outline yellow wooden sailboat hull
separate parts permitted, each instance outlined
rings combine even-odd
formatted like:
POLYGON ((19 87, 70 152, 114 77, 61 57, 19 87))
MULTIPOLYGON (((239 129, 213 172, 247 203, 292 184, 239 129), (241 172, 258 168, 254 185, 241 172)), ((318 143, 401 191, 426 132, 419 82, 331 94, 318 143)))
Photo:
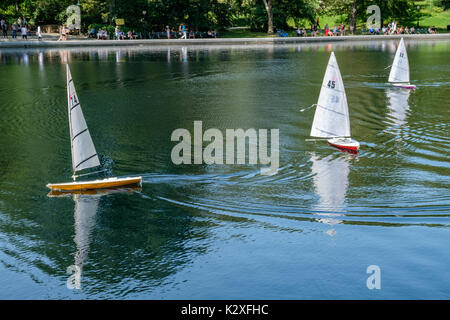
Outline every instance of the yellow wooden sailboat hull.
POLYGON ((99 189, 114 188, 133 185, 142 186, 142 177, 125 177, 121 178, 115 177, 110 178, 96 180, 86 181, 76 181, 68 183, 63 183, 47 184, 48 188, 55 191, 63 191, 67 192, 85 190, 99 189))
POLYGON ((46 195, 49 197, 66 197, 74 195, 83 195, 96 196, 100 196, 117 193, 127 193, 140 192, 142 191, 142 187, 138 185, 133 185, 131 186, 125 186, 112 188, 100 189, 79 190, 67 192, 67 191, 52 190, 46 195))

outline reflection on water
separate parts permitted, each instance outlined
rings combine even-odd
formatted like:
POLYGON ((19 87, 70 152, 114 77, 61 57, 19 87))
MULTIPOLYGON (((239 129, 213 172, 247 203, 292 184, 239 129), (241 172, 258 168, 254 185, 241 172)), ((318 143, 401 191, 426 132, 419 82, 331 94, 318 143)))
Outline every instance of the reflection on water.
POLYGON ((448 63, 449 41, 408 41, 411 76, 418 89, 413 92, 390 88, 386 83, 397 41, 220 47, 144 47, 1 50, 0 87, 1 129, 0 148, 0 298, 198 298, 202 299, 229 298, 374 298, 365 286, 366 268, 372 264, 379 265, 385 277, 385 285, 376 298, 449 298, 450 287, 441 279, 450 277, 446 244, 449 230, 449 122, 447 106, 450 69, 448 63), (264 128, 280 130, 280 168, 277 175, 261 176, 259 167, 250 165, 174 165, 170 160, 172 131, 179 128, 193 129, 194 120, 202 120, 205 128, 232 129, 264 128), (71 176, 64 65, 69 62, 85 116, 103 163, 117 175, 138 174, 143 176, 144 184, 140 192, 47 197, 46 182, 61 181, 71 176), (313 112, 298 113, 299 107, 316 103, 330 50, 335 51, 346 87, 352 121, 352 134, 361 141, 361 152, 355 159, 324 144, 307 142, 313 117, 313 112), (82 269, 82 291, 67 290, 67 267, 76 264, 82 269))
MULTIPOLYGON (((127 61, 136 57, 136 54, 143 53, 154 55, 153 58, 160 57, 160 53, 165 53, 166 61, 170 63, 172 57, 177 57, 180 62, 196 61, 198 58, 198 53, 205 53, 210 54, 218 51, 224 53, 228 51, 234 52, 265 51, 269 58, 275 51, 286 50, 300 52, 313 52, 350 51, 365 49, 365 50, 374 51, 388 52, 392 55, 391 60, 393 59, 399 41, 392 40, 372 42, 364 41, 355 41, 348 43, 313 43, 289 45, 277 44, 279 45, 265 44, 250 46, 241 45, 225 46, 218 45, 212 46, 204 46, 198 45, 191 47, 182 46, 162 47, 147 47, 143 46, 133 47, 95 47, 54 49, 56 48, 28 49, 20 50, 5 48, 0 53, 0 60, 4 63, 12 57, 17 62, 21 62, 27 64, 30 54, 37 54, 40 63, 43 63, 40 53, 45 53, 45 57, 48 62, 53 63, 56 57, 60 58, 62 63, 70 62, 74 59, 77 60, 80 53, 84 59, 89 58, 89 60, 110 61, 114 60, 118 63, 127 61)), ((407 40, 405 43, 407 50, 413 50, 421 47, 433 47, 439 45, 439 41, 415 40, 407 40)))
POLYGON ((403 89, 395 90, 397 89, 386 89, 386 95, 388 99, 388 105, 387 103, 388 111, 388 119, 393 125, 394 129, 400 130, 407 126, 407 118, 409 109, 408 100, 411 91, 403 89))
POLYGON ((75 256, 75 264, 79 269, 81 280, 84 262, 87 262, 88 256, 89 246, 96 219, 96 214, 99 202, 99 197, 88 196, 84 195, 74 195, 73 199, 75 203, 74 215, 75 221, 75 235, 74 239, 77 249, 75 256))
POLYGON ((331 235, 337 234, 333 227, 333 226, 341 222, 337 217, 344 215, 340 213, 346 209, 344 205, 348 186, 349 164, 349 160, 344 157, 335 157, 331 155, 321 158, 313 153, 311 156, 312 167, 311 168, 313 176, 315 191, 319 197, 319 202, 317 206, 317 212, 325 211, 320 214, 328 217, 318 219, 318 221, 329 225, 333 228, 326 232, 331 235))
POLYGON ((77 250, 74 256, 75 276, 76 282, 72 284, 76 289, 82 289, 83 267, 88 260, 89 247, 96 222, 97 211, 101 196, 120 193, 125 193, 140 192, 142 188, 121 188, 119 189, 112 189, 94 190, 80 191, 72 193, 68 193, 55 191, 51 191, 48 195, 51 197, 71 197, 74 202, 74 240, 77 250))

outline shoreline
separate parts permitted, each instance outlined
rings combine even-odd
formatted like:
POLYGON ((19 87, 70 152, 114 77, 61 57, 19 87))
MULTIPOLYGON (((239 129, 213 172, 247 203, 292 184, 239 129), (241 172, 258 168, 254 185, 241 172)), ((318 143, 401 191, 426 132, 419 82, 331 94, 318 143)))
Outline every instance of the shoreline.
POLYGON ((4 48, 16 48, 20 49, 31 48, 55 48, 78 47, 94 47, 107 46, 111 47, 120 46, 147 46, 151 47, 172 46, 221 45, 248 45, 246 46, 261 45, 294 44, 308 43, 335 42, 397 40, 403 37, 406 40, 410 39, 417 40, 435 40, 450 39, 450 33, 443 33, 441 34, 427 34, 405 35, 367 35, 327 37, 323 36, 317 37, 288 37, 284 38, 280 37, 274 38, 231 38, 185 39, 155 39, 133 40, 71 40, 62 41, 50 40, 51 41, 33 39, 24 41, 18 40, 11 41, 10 39, 4 40, 0 40, 0 50, 4 48))

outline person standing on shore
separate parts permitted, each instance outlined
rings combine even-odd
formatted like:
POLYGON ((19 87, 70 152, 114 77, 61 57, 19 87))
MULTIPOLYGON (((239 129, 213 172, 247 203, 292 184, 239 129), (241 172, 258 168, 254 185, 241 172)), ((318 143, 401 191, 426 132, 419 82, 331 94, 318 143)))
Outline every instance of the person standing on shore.
POLYGON ((66 34, 66 29, 64 24, 61 28, 60 26, 60 39, 59 37, 58 41, 63 41, 67 39, 66 34))
POLYGON ((14 40, 17 36, 17 31, 18 27, 16 23, 14 22, 11 28, 12 28, 12 37, 14 40))
POLYGON ((41 28, 42 27, 38 26, 36 34, 38 38, 38 40, 42 40, 42 35, 41 28))
POLYGON ((345 25, 343 21, 340 28, 341 29, 340 32, 341 36, 345 36, 345 25))
POLYGON ((117 40, 121 39, 120 38, 120 31, 118 26, 116 26, 115 29, 114 39, 117 40))
POLYGON ((169 27, 167 24, 166 29, 167 40, 168 38, 169 40, 171 36, 171 32, 169 27))
POLYGON ((21 27, 21 31, 22 39, 28 40, 27 39, 27 28, 25 24, 21 27))
POLYGON ((181 25, 182 30, 182 34, 183 34, 181 38, 182 39, 187 39, 186 30, 186 28, 184 24, 181 25))
POLYGON ((395 34, 396 32, 397 26, 394 20, 391 24, 391 34, 395 34))
POLYGON ((3 35, 4 38, 8 38, 7 37, 8 23, 7 25, 6 21, 2 20, 4 22, 1 25, 1 27, 3 35))

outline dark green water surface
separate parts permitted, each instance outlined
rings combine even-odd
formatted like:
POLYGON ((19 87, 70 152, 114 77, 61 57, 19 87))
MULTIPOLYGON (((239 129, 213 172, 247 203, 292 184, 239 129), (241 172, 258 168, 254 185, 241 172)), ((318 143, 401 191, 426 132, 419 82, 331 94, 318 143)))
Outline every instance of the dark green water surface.
POLYGON ((450 298, 450 226, 449 157, 450 41, 407 41, 413 91, 395 90, 386 84, 396 47, 395 41, 353 43, 247 47, 96 48, 92 49, 0 51, 0 298, 47 299, 121 298, 168 299, 347 299, 450 298), (280 129, 280 167, 277 175, 260 175, 260 165, 174 165, 171 160, 171 132, 180 127, 193 132, 193 121, 201 120, 205 129, 280 129), (70 181, 72 175, 64 62, 69 62, 75 85, 94 143, 108 175, 143 175, 142 191, 120 191, 91 196, 48 197, 46 183, 70 181), (354 158, 319 142, 307 142, 315 110, 298 111, 316 102, 330 52, 335 51, 346 89, 353 137, 361 142, 361 153, 354 158), (368 290, 366 268, 375 264, 381 269, 381 290, 368 290), (81 269, 81 290, 67 288, 68 267, 75 265, 81 269))

